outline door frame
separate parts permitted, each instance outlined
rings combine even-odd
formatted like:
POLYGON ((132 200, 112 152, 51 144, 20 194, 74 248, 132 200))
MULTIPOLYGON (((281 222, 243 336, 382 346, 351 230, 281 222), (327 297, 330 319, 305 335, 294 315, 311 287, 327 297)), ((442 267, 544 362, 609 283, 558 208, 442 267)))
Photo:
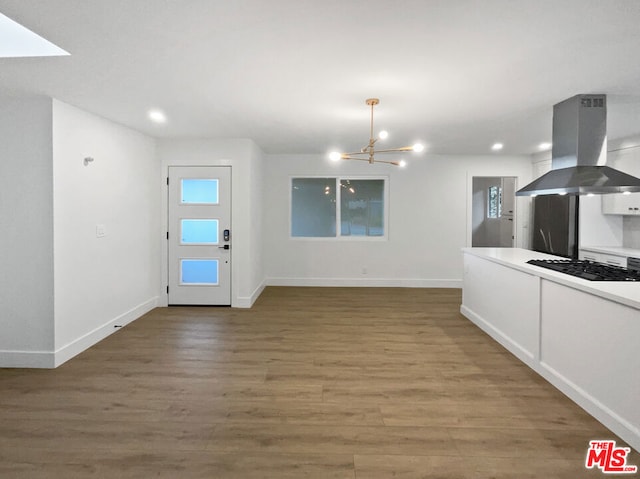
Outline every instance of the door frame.
MULTIPOLYGON (((165 276, 166 287, 165 292, 168 302, 171 295, 169 285, 173 284, 173 288, 181 286, 175 284, 175 280, 179 282, 179 273, 174 271, 178 276, 174 276, 174 283, 171 283, 171 262, 178 258, 169 256, 171 249, 171 244, 176 241, 180 236, 179 226, 175 231, 170 230, 177 227, 169 220, 175 220, 181 217, 180 211, 185 212, 179 207, 176 210, 176 204, 171 205, 170 198, 170 193, 171 189, 179 195, 180 187, 174 182, 184 175, 196 175, 193 177, 199 177, 204 173, 201 171, 207 169, 205 175, 224 177, 226 181, 219 187, 221 192, 229 188, 224 195, 228 201, 228 210, 223 206, 223 211, 229 211, 226 213, 221 213, 223 219, 228 215, 228 222, 222 221, 219 232, 220 236, 218 245, 196 245, 196 249, 186 256, 189 257, 197 251, 210 248, 220 248, 224 245, 230 245, 234 242, 223 241, 222 236, 222 230, 231 229, 231 236, 233 240, 233 216, 232 212, 233 200, 232 169, 229 165, 199 165, 195 166, 179 165, 168 165, 167 170, 166 193, 167 191, 166 214, 167 221, 166 238, 167 259, 166 263, 167 273, 165 276), (171 213, 172 207, 177 217, 171 218, 171 213), (186 173, 189 169, 199 170, 199 172, 186 173), (172 169, 175 168, 173 179, 171 177, 172 169), (172 184, 168 183, 171 178, 172 184), (180 169, 179 173, 175 172, 180 169)), ((189 296, 195 294, 194 298, 196 301, 193 305, 227 306, 231 306, 232 297, 233 273, 232 269, 234 262, 232 258, 233 254, 232 247, 218 258, 219 261, 225 260, 225 264, 229 261, 230 265, 220 267, 220 272, 225 269, 225 273, 221 276, 228 276, 228 282, 225 283, 224 290, 211 290, 211 293, 225 296, 224 303, 214 303, 210 304, 200 303, 202 297, 190 290, 184 290, 182 294, 189 296), (228 287, 228 303, 226 296, 226 290, 228 287)), ((181 244, 173 243, 177 250, 175 251, 181 251, 181 244)), ((224 205, 226 202, 222 200, 216 206, 224 205)), ((176 303, 176 305, 184 304, 187 305, 190 303, 176 303)), ((218 283, 221 288, 224 283, 218 283)), ((194 206, 199 209, 199 204, 194 206)), ((197 217, 200 213, 194 213, 197 217)), ((179 198, 174 198, 175 202, 179 198)))
MULTIPOLYGON (((484 171, 467 171, 466 186, 466 238, 465 247, 472 247, 473 209, 473 177, 510 177, 515 178, 515 189, 518 190, 518 184, 527 184, 527 181, 521 182, 522 178, 517 173, 501 171, 497 172, 489 169, 484 171)), ((514 238, 513 243, 514 247, 526 247, 521 241, 521 233, 526 233, 525 229, 527 228, 528 218, 523 218, 524 212, 522 207, 519 203, 524 200, 516 195, 514 203, 514 238)))
MULTIPOLYGON (((169 200, 167 180, 169 176, 169 167, 187 167, 192 166, 199 167, 208 166, 215 167, 220 166, 229 167, 231 171, 231 233, 239 231, 238 224, 238 215, 234 214, 237 204, 236 200, 239 190, 232 160, 204 161, 162 161, 160 183, 161 188, 160 203, 162 223, 159 239, 161 243, 161 267, 160 288, 158 306, 165 307, 169 305, 167 290, 169 275, 168 264, 169 260, 167 235, 169 224, 169 200)), ((246 304, 237 298, 238 282, 241 275, 239 261, 231 261, 231 307, 250 307, 250 304, 246 304)), ((242 246, 239 241, 234 241, 235 258, 242 254, 242 246)))

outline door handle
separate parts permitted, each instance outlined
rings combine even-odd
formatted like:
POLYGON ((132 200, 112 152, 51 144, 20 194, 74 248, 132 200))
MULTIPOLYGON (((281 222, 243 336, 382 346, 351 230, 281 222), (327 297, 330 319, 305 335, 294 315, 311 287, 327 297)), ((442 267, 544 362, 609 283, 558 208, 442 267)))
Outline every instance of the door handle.
POLYGON ((230 245, 226 244, 222 246, 217 247, 220 249, 228 250, 230 249, 230 245))

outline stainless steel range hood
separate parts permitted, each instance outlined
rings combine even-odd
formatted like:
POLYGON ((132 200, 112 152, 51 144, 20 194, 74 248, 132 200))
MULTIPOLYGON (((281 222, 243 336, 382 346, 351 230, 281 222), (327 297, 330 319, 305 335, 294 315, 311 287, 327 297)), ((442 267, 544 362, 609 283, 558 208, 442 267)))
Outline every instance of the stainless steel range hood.
POLYGON ((552 170, 515 193, 519 196, 528 196, 558 194, 580 195, 589 194, 601 194, 631 192, 640 192, 640 179, 606 166, 606 95, 577 95, 553 106, 552 170))

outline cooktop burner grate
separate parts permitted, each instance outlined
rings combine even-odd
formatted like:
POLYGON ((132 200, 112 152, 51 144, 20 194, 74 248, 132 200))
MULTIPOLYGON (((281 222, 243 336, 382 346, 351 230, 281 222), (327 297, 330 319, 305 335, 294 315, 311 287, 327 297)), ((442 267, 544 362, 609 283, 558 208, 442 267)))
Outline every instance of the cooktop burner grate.
POLYGON ((592 281, 640 281, 640 272, 626 269, 621 267, 613 266, 586 260, 530 260, 526 263, 567 274, 584 279, 592 281))

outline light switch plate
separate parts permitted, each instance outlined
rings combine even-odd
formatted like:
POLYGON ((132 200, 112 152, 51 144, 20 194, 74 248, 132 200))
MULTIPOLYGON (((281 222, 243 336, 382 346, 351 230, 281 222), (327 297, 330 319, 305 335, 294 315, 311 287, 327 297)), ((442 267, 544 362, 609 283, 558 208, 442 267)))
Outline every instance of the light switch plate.
POLYGON ((99 238, 106 236, 106 226, 102 224, 98 224, 97 226, 96 224, 96 237, 99 238))

